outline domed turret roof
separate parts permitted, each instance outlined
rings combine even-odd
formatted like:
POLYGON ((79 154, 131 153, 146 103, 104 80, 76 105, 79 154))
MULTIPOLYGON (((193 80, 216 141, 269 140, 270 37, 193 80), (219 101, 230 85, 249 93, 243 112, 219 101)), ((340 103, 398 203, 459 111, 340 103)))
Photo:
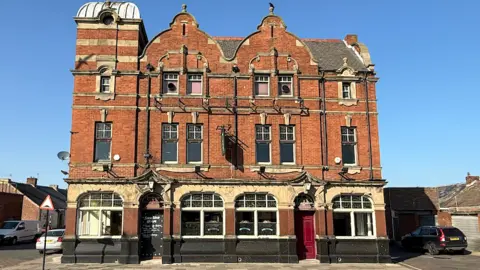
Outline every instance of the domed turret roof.
MULTIPOLYGON (((133 3, 129 2, 110 2, 110 8, 115 9, 120 18, 125 19, 141 19, 139 8, 133 3)), ((99 13, 103 10, 108 8, 108 4, 105 2, 90 2, 83 5, 78 11, 76 17, 83 18, 94 18, 98 17, 99 13)))

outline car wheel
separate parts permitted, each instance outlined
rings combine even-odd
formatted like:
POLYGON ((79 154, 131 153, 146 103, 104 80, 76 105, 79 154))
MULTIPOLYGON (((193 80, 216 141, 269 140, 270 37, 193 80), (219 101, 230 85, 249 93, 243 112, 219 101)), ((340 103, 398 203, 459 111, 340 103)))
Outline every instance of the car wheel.
POLYGON ((15 236, 13 239, 12 237, 11 244, 12 245, 16 245, 17 243, 17 239, 15 236))
POLYGON ((464 255, 466 250, 465 249, 461 249, 461 250, 454 251, 454 254, 463 255, 464 255))
POLYGON ((434 243, 431 242, 427 244, 426 247, 427 250, 430 255, 437 255, 439 254, 439 250, 436 247, 434 243))

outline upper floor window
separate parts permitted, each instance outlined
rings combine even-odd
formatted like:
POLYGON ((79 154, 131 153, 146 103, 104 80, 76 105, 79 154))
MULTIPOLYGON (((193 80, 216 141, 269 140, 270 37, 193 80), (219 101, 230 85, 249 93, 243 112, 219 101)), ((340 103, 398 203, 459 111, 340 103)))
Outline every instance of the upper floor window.
POLYGON ((187 94, 190 95, 201 95, 202 93, 202 75, 200 74, 190 74, 189 76, 188 74, 187 89, 187 94))
POLYGON ((295 162, 295 127, 291 125, 281 125, 280 128, 280 160, 282 164, 294 164, 295 162))
POLYGON ((178 163, 178 124, 162 124, 162 163, 178 163))
POLYGON ((162 86, 163 91, 161 91, 165 94, 178 94, 178 90, 179 80, 178 73, 165 73, 163 76, 163 88, 162 86))
POLYGON ((236 231, 237 235, 252 236, 260 236, 277 235, 277 201, 272 195, 264 193, 245 193, 237 198, 235 201, 236 213, 236 231))
POLYGON ((352 97, 351 87, 351 83, 347 82, 343 82, 342 85, 342 97, 345 99, 351 99, 352 97))
POLYGON ((110 161, 111 155, 112 130, 112 123, 95 123, 95 151, 94 160, 95 162, 102 161, 110 161))
POLYGON ((81 236, 122 236, 123 206, 123 201, 118 194, 111 192, 103 192, 101 193, 90 193, 81 197, 78 201, 78 234, 81 236))
POLYGON ((100 92, 103 93, 110 93, 110 76, 101 76, 100 79, 100 92))
POLYGON ((201 163, 202 161, 202 153, 203 131, 203 126, 200 124, 188 124, 187 127, 187 162, 190 163, 201 163))
POLYGON ((343 195, 333 198, 333 209, 334 231, 335 236, 345 236, 350 237, 361 236, 366 237, 375 235, 373 209, 371 200, 367 196, 357 195, 343 195))
POLYGON ((255 95, 258 96, 269 96, 270 92, 270 79, 269 75, 256 75, 255 78, 255 95))
POLYGON ((260 164, 269 164, 271 161, 271 127, 268 125, 256 125, 256 162, 260 164))
POLYGON ((278 77, 278 81, 279 79, 278 85, 279 95, 282 96, 293 96, 293 80, 292 76, 282 76, 278 77))
POLYGON ((193 193, 185 196, 181 201, 181 234, 184 236, 220 236, 224 234, 223 217, 224 208, 223 207, 223 201, 221 197, 214 193, 193 193))
POLYGON ((342 152, 342 156, 343 164, 346 165, 354 165, 358 162, 356 162, 357 158, 357 147, 356 132, 356 128, 354 127, 341 127, 341 132, 342 152))

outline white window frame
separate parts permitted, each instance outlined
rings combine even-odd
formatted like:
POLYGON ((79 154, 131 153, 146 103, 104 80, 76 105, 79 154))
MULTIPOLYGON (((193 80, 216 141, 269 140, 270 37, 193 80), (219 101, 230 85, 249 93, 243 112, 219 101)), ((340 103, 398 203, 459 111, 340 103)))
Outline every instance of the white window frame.
MULTIPOLYGON (((266 134, 263 131, 263 127, 265 126, 269 128, 269 162, 258 162, 257 159, 257 153, 255 152, 255 159, 256 163, 260 165, 271 165, 272 163, 272 129, 271 125, 269 125, 265 124, 265 125, 258 124, 256 125, 255 126, 255 143, 256 145, 257 141, 266 142, 266 140, 257 140, 257 126, 262 126, 262 134, 266 134)), ((255 150, 256 152, 257 150, 257 148, 255 146, 255 150)))
POLYGON ((112 78, 111 76, 101 75, 100 78, 100 87, 99 89, 100 93, 111 93, 111 85, 110 80, 111 82, 112 78), (108 84, 104 83, 104 79, 108 79, 108 84), (106 86, 108 87, 108 91, 104 91, 104 90, 106 86))
MULTIPOLYGON (((282 165, 295 165, 296 163, 296 129, 294 125, 280 125, 279 129, 280 131, 280 136, 281 134, 281 128, 282 126, 286 127, 286 131, 285 136, 286 134, 286 140, 281 140, 281 136, 279 137, 280 147, 282 143, 283 142, 291 142, 292 140, 288 140, 288 131, 288 127, 292 127, 293 128, 293 162, 281 162, 282 165)), ((281 159, 281 147, 279 150, 280 156, 280 161, 281 159)))
POLYGON ((204 95, 203 94, 203 75, 201 74, 187 74, 187 95, 198 96, 204 95), (197 94, 192 93, 188 93, 188 89, 190 81, 191 82, 198 82, 198 80, 201 84, 201 93, 197 94))
MULTIPOLYGON (((164 164, 178 164, 179 160, 179 143, 180 125, 176 123, 162 123, 161 128, 161 144, 162 148, 161 155, 161 162, 164 164), (164 133, 163 127, 164 125, 168 125, 173 126, 171 125, 176 125, 177 129, 176 134, 177 132, 177 137, 176 142, 177 146, 176 161, 163 161, 163 141, 165 140, 163 137, 163 131, 164 133)), ((169 132, 170 133, 172 133, 171 128, 169 132)), ((169 139, 172 140, 174 139, 169 139)))
MULTIPOLYGON (((342 157, 342 161, 344 166, 357 166, 358 162, 358 149, 357 132, 357 128, 355 127, 350 127, 342 126, 341 129, 345 128, 349 129, 353 129, 353 134, 354 142, 352 143, 354 146, 354 154, 355 162, 353 163, 347 163, 343 162, 343 154, 342 157)), ((343 150, 343 145, 344 143, 342 138, 343 136, 342 131, 341 134, 341 146, 343 150)))
POLYGON ((168 95, 178 95, 179 93, 180 86, 179 79, 179 74, 177 73, 171 72, 167 72, 163 74, 162 91, 163 94, 168 95), (168 89, 164 89, 164 85, 168 85, 168 82, 176 82, 177 87, 176 92, 170 92, 168 89), (177 78, 172 78, 175 77, 177 78))
POLYGON ((270 75, 265 74, 261 75, 262 74, 258 74, 254 76, 254 81, 255 87, 254 92, 255 90, 255 96, 262 97, 266 97, 270 96, 270 75), (264 83, 267 82, 267 86, 268 94, 266 95, 261 95, 257 93, 257 83, 264 83), (266 77, 266 80, 262 80, 265 79, 266 77))
MULTIPOLYGON (((256 193, 243 193, 238 196, 235 200, 235 204, 239 198, 248 194, 257 194, 261 195, 266 194, 266 207, 235 207, 235 232, 237 231, 237 227, 236 212, 253 212, 254 218, 254 235, 235 235, 239 239, 250 239, 267 238, 265 239, 274 238, 278 238, 280 231, 280 224, 278 206, 278 201, 275 196, 269 193, 263 193, 260 192, 256 193), (276 235, 258 235, 258 212, 276 212, 276 235), (268 197, 269 195, 273 197, 276 203, 276 207, 268 207, 268 197)), ((257 200, 255 197, 255 203, 257 200)))
MULTIPOLYGON (((333 213, 350 213, 350 224, 351 236, 334 236, 338 239, 353 239, 351 238, 360 239, 375 239, 377 234, 376 229, 376 221, 374 205, 373 201, 370 197, 366 196, 358 195, 347 195, 343 194, 345 195, 340 195, 335 197, 332 201, 333 202, 336 198, 340 198, 340 208, 333 208, 333 213), (355 236, 355 213, 364 213, 371 214, 371 223, 370 223, 372 235, 366 236, 355 236), (342 196, 350 196, 350 202, 352 206, 353 204, 352 200, 353 196, 360 196, 361 198, 362 208, 342 208, 342 199, 341 201, 342 196), (371 208, 363 208, 363 198, 368 199, 371 205, 371 208)), ((369 225, 367 220, 367 226, 369 225)))
MULTIPOLYGON (((112 192, 101 192, 95 193, 91 192, 82 196, 78 199, 77 218, 77 230, 79 238, 89 239, 94 238, 121 238, 123 234, 124 230, 124 222, 125 224, 124 215, 124 208, 123 206, 124 202, 123 198, 116 193, 112 192), (102 235, 103 229, 103 211, 114 211, 118 212, 121 211, 122 215, 122 222, 121 231, 120 235, 102 235), (90 212, 96 211, 99 215, 98 235, 81 235, 85 232, 82 231, 83 225, 83 221, 82 223, 84 213, 87 212, 90 216, 90 212), (81 207, 80 204, 81 201, 88 197, 89 205, 91 201, 91 194, 112 194, 112 206, 102 206, 102 200, 100 200, 100 206, 85 206, 81 207), (113 202, 115 201, 115 196, 118 196, 122 201, 122 206, 113 206, 113 202)), ((88 229, 91 228, 87 225, 88 229)))
MULTIPOLYGON (((219 194, 212 192, 193 192, 184 195, 180 202, 181 209, 180 226, 180 233, 181 237, 186 239, 191 238, 210 238, 215 239, 224 238, 226 231, 225 206, 225 202, 223 198, 219 194), (204 235, 204 220, 205 222, 204 213, 207 212, 222 212, 222 225, 223 233, 220 235, 204 235), (200 212, 200 235, 183 235, 182 228, 183 228, 182 219, 183 212, 200 212), (214 207, 186 207, 182 207, 182 203, 185 197, 190 196, 197 195, 200 194, 212 194, 212 202, 214 207), (222 201, 223 207, 215 207, 214 204, 214 195, 217 195, 222 201)), ((202 197, 202 205, 203 203, 203 195, 202 197)))
POLYGON ((187 124, 186 139, 186 159, 188 164, 203 164, 203 141, 204 139, 203 134, 204 128, 202 124, 187 124), (200 141, 201 160, 196 162, 194 162, 188 161, 188 145, 189 141, 200 141), (200 126, 201 128, 201 133, 200 131, 201 139, 189 139, 188 136, 189 131, 188 128, 189 125, 196 126, 200 126))
POLYGON ((342 86, 341 84, 342 90, 342 99, 353 99, 352 94, 352 83, 350 82, 342 82, 342 86), (348 93, 348 97, 344 97, 344 93, 346 92, 348 93), (348 86, 348 91, 345 91, 345 87, 348 86))
POLYGON ((293 76, 284 75, 278 77, 278 88, 279 96, 284 97, 293 97, 294 92, 293 85, 293 76), (280 86, 281 84, 285 84, 288 83, 290 84, 290 94, 283 94, 283 92, 280 86))

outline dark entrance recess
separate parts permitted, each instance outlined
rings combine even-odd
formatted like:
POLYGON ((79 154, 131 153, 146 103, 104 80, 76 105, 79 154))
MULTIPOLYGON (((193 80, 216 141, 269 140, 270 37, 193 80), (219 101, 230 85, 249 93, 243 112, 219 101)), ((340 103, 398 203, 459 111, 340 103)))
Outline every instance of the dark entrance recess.
POLYGON ((313 201, 310 196, 304 194, 300 194, 295 200, 295 231, 297 242, 297 254, 299 260, 308 259, 316 259, 316 242, 315 237, 314 210, 313 201))
POLYGON ((144 260, 162 256, 163 244, 163 202, 161 196, 156 193, 150 193, 142 197, 141 202, 140 241, 140 257, 144 260))

